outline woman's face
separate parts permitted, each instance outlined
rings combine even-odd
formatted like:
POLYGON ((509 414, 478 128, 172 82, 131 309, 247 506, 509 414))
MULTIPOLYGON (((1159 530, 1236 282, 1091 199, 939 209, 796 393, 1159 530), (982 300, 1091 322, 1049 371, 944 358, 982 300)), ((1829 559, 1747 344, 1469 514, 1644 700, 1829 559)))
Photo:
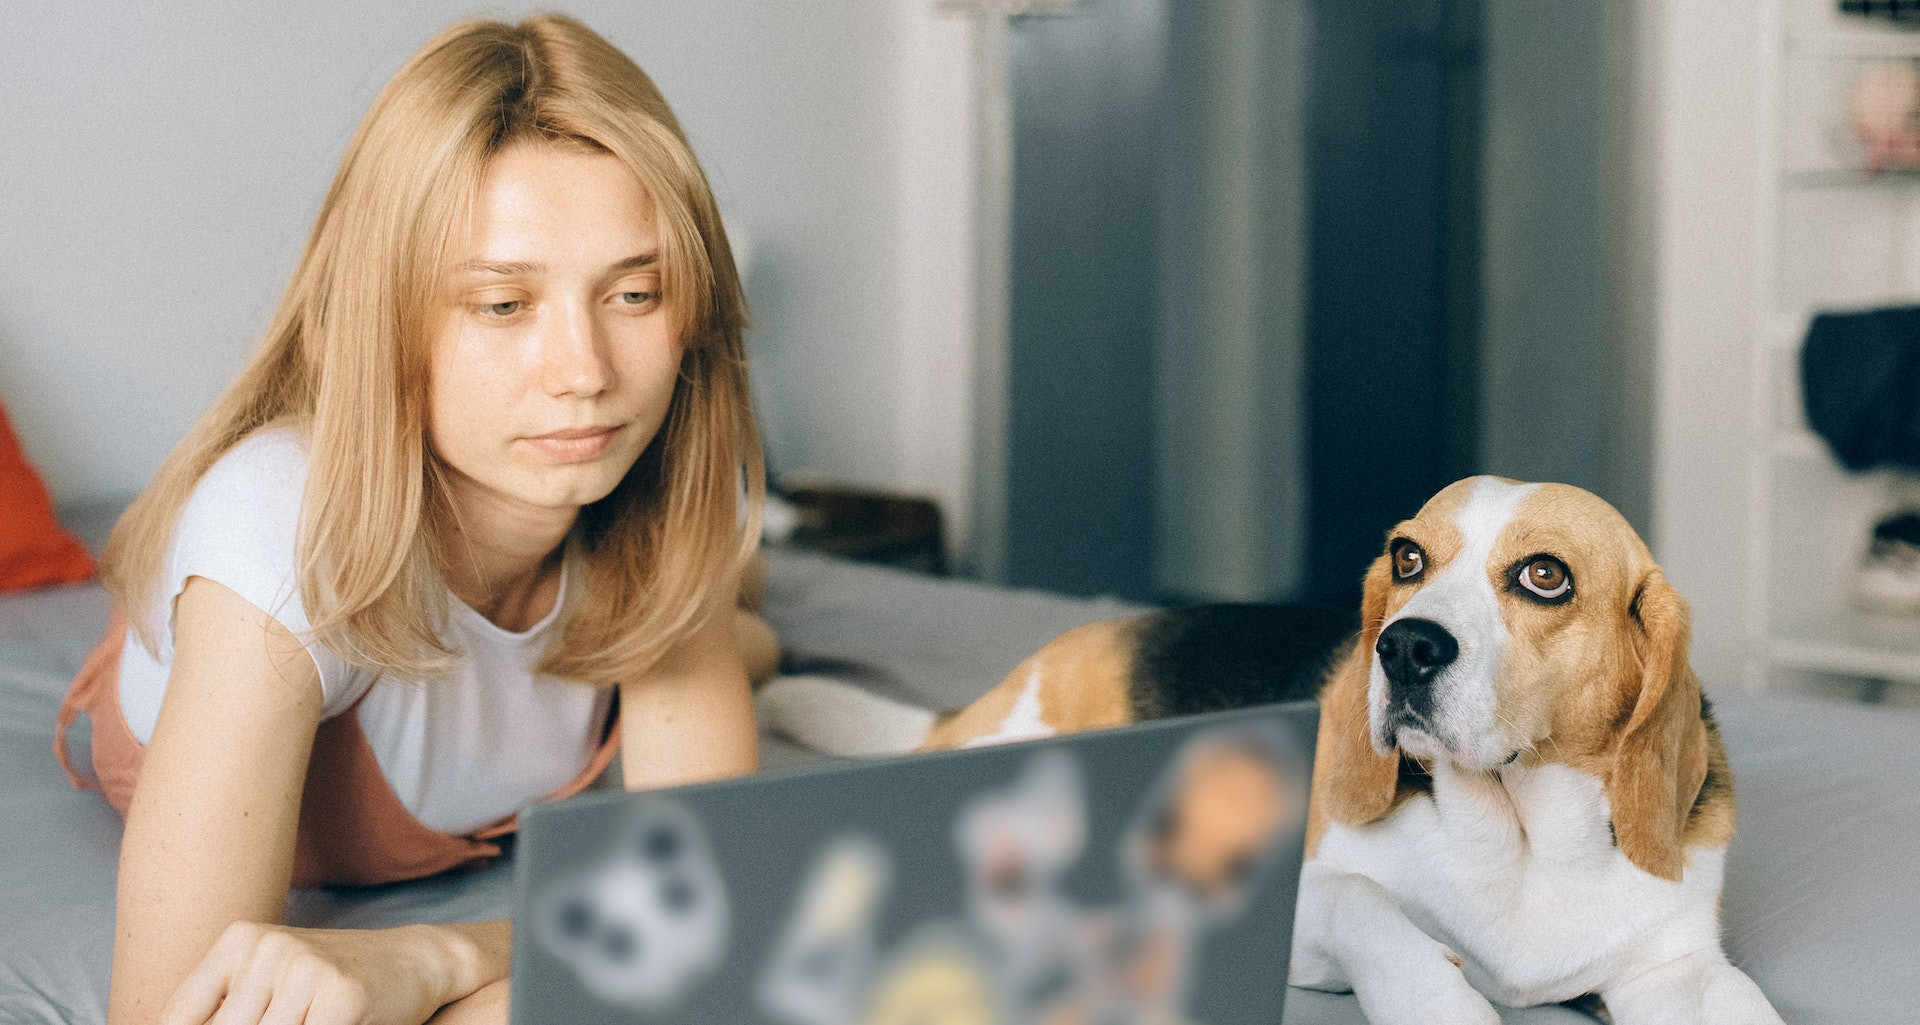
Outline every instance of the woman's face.
POLYGON ((611 155, 536 144, 514 144, 493 157, 476 195, 471 234, 456 254, 432 344, 428 414, 430 443, 453 472, 453 498, 465 510, 480 502, 512 515, 572 512, 609 494, 660 429, 673 393, 683 351, 663 310, 655 206, 628 169, 611 155))

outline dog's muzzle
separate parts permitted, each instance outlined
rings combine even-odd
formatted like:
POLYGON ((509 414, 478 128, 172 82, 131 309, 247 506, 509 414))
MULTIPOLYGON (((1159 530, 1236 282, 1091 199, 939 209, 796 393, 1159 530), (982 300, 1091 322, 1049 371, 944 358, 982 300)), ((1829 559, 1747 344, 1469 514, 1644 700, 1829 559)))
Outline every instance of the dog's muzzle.
POLYGON ((1459 644, 1453 635, 1438 623, 1427 619, 1407 618, 1391 623, 1381 631, 1374 650, 1389 685, 1385 722, 1387 742, 1390 746, 1400 728, 1415 728, 1432 735, 1436 700, 1434 682, 1439 673, 1459 657, 1459 644))

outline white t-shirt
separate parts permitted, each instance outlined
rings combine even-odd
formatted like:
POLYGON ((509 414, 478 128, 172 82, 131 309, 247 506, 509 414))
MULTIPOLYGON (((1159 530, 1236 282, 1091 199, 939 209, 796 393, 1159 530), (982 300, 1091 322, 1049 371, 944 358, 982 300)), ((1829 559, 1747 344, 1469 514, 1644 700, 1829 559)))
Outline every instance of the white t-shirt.
MULTIPOLYGON (((570 782, 584 769, 597 749, 613 692, 532 672, 568 595, 563 564, 562 599, 536 624, 522 633, 501 629, 449 593, 441 638, 458 658, 449 676, 418 682, 352 665, 315 640, 305 645, 321 677, 324 720, 354 708, 371 750, 401 803, 424 825, 444 832, 467 833, 536 802, 570 782)), ((295 577, 296 541, 308 461, 303 435, 288 427, 254 434, 223 455, 200 480, 179 518, 162 575, 168 621, 158 633, 161 649, 157 660, 129 635, 120 667, 120 700, 127 724, 142 744, 150 742, 173 659, 173 603, 191 575, 223 584, 304 640, 310 626, 295 577)))

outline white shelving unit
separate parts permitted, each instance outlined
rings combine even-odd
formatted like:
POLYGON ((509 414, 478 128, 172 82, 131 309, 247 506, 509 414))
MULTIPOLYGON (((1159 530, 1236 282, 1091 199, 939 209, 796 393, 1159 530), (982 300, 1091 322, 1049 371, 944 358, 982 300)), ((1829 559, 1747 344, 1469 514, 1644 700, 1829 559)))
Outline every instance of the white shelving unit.
POLYGON ((1837 14, 1833 0, 1775 0, 1758 67, 1767 91, 1758 106, 1761 115, 1756 292, 1769 306, 1756 312, 1759 358, 1751 359, 1753 413, 1747 446, 1750 523, 1746 625, 1748 685, 1753 690, 1796 689, 1855 681, 1860 696, 1875 701, 1895 685, 1920 685, 1920 619, 1859 612, 1849 601, 1850 580, 1876 520, 1898 506, 1920 507, 1920 482, 1892 472, 1852 474, 1841 468, 1803 422, 1797 357, 1809 322, 1815 311, 1920 302, 1920 174, 1869 175, 1861 170, 1844 122, 1846 95, 1865 70, 1890 59, 1920 59, 1920 33, 1837 14))

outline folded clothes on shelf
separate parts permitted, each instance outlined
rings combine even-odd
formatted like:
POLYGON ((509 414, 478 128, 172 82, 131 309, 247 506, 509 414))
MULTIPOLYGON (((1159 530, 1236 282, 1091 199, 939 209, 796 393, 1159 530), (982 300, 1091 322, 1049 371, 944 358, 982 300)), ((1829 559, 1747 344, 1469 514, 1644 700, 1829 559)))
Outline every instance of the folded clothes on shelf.
POLYGON ((1920 614, 1920 511, 1906 510, 1884 517, 1874 527, 1871 541, 1854 578, 1854 603, 1867 611, 1905 615, 1920 614))
POLYGON ((1806 420, 1810 428, 1824 439, 1841 465, 1857 471, 1890 466, 1920 471, 1920 305, 1847 313, 1822 313, 1813 318, 1801 355, 1800 367, 1806 420))

